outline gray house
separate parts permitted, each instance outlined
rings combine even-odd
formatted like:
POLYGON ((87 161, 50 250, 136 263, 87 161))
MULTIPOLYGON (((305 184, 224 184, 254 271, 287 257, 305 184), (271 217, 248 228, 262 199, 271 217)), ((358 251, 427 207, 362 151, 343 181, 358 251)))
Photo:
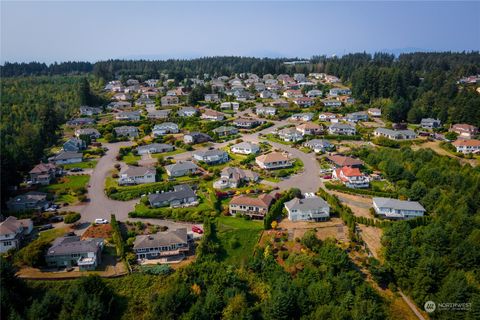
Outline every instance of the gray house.
POLYGON ((439 128, 441 125, 441 121, 438 119, 429 118, 425 118, 421 120, 421 127, 425 129, 430 129, 439 128))
POLYGON ((208 164, 218 164, 227 162, 229 159, 228 153, 222 150, 214 149, 215 150, 197 151, 193 153, 193 158, 198 161, 202 161, 208 164))
POLYGON ((91 270, 95 270, 97 266, 101 263, 101 253, 103 248, 104 242, 102 238, 93 238, 84 240, 80 240, 80 236, 66 236, 64 237, 58 238, 54 241, 52 246, 48 250, 45 256, 45 261, 49 267, 66 267, 79 266, 81 271, 91 270))
POLYGON ((328 150, 330 150, 335 146, 326 140, 318 139, 312 139, 314 140, 310 140, 304 143, 304 146, 309 148, 313 150, 315 153, 324 152, 328 150))
POLYGON ((100 134, 98 130, 94 128, 81 128, 75 130, 75 136, 79 138, 79 137, 83 135, 87 135, 94 139, 100 138, 101 135, 100 134))
POLYGON ((62 148, 64 151, 77 152, 86 148, 86 145, 84 140, 77 138, 71 138, 64 143, 62 148))
POLYGON ((148 154, 160 153, 172 151, 176 148, 173 145, 160 143, 152 143, 154 144, 150 144, 137 147, 137 151, 139 155, 148 154))
POLYGON ((61 151, 59 154, 54 157, 53 158, 53 162, 57 165, 61 164, 65 164, 78 163, 83 161, 83 155, 84 154, 73 151, 61 151))
POLYGON ((211 131, 215 133, 219 136, 223 136, 234 135, 238 133, 238 129, 234 127, 230 126, 221 126, 219 127, 214 129, 211 131))
POLYGON ((312 193, 306 193, 304 199, 295 198, 285 203, 284 205, 288 213, 288 219, 292 221, 325 221, 329 219, 330 215, 330 207, 326 201, 312 193))
POLYGON ((204 133, 198 132, 192 132, 188 134, 185 134, 184 137, 184 143, 190 144, 194 144, 206 142, 211 141, 212 139, 209 135, 204 133))
POLYGON ((424 207, 418 202, 414 201, 404 201, 396 199, 388 198, 375 197, 372 199, 373 203, 373 207, 376 213, 379 215, 389 219, 405 219, 418 217, 423 216, 426 211, 424 207))
POLYGON ((190 186, 186 184, 176 185, 172 191, 165 192, 152 194, 148 195, 149 204, 153 207, 162 207, 169 206, 173 208, 176 207, 183 207, 196 205, 198 204, 197 197, 195 193, 190 186))
POLYGON ((115 132, 117 137, 126 137, 135 138, 139 136, 138 130, 136 127, 130 126, 121 126, 119 127, 114 128, 114 129, 115 132))
POLYGON ((149 259, 157 259, 165 257, 179 256, 183 257, 185 252, 189 252, 190 245, 193 239, 187 232, 187 228, 182 228, 175 230, 171 230, 150 235, 141 235, 137 236, 134 242, 133 248, 138 260, 149 259))
POLYGON ((50 201, 47 200, 47 193, 32 191, 16 196, 7 201, 7 206, 9 210, 14 211, 22 211, 33 210, 37 211, 42 210, 42 211, 50 206, 50 201))
POLYGON ((394 130, 386 128, 378 128, 374 130, 374 135, 378 137, 385 137, 392 140, 404 140, 415 139, 416 135, 414 131, 408 129, 404 130, 394 130))
POLYGON ((194 163, 190 161, 187 161, 183 162, 177 162, 177 163, 165 166, 165 170, 166 170, 168 176, 173 177, 177 177, 194 174, 199 170, 199 167, 194 163))

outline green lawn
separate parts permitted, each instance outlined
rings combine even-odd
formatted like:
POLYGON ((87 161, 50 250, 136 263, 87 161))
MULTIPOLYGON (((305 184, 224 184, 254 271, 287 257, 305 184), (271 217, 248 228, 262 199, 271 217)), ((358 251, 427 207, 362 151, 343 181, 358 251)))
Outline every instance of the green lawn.
POLYGON ((95 168, 96 165, 98 161, 96 160, 93 160, 89 161, 85 161, 78 163, 74 163, 62 165, 64 169, 79 168, 85 169, 90 168, 95 168))
POLYGON ((124 156, 123 157, 122 161, 124 161, 126 163, 130 163, 138 161, 141 159, 141 156, 136 156, 131 152, 124 156))
POLYGON ((154 158, 158 158, 162 157, 166 158, 166 157, 178 154, 185 152, 186 152, 186 150, 179 148, 178 148, 174 150, 169 152, 160 153, 152 154, 151 156, 154 158))
POLYGON ((42 188, 42 191, 53 193, 57 195, 55 202, 60 203, 67 203, 72 204, 78 202, 78 194, 74 191, 82 187, 86 187, 90 178, 90 175, 76 175, 74 176, 67 176, 60 178, 58 182, 54 184, 49 185, 42 188))
POLYGON ((263 227, 263 221, 253 220, 246 220, 242 218, 222 216, 218 218, 218 236, 223 248, 225 249, 224 257, 223 257, 226 262, 231 264, 238 265, 244 264, 249 257, 253 254, 255 246, 259 240, 263 227))
POLYGON ((288 142, 284 141, 283 140, 278 138, 276 135, 272 134, 267 134, 262 137, 264 137, 268 140, 274 142, 286 145, 293 145, 293 143, 292 142, 288 142))

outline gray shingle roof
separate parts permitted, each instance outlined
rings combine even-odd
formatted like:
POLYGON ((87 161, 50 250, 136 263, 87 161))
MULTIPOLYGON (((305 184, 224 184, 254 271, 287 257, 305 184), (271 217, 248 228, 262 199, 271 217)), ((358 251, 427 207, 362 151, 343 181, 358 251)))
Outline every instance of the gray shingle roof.
POLYGON ((47 256, 51 256, 66 255, 74 253, 79 253, 96 252, 103 242, 103 238, 95 238, 83 240, 80 240, 80 237, 76 236, 69 236, 65 237, 57 238, 54 242, 52 246, 48 249, 47 256))
POLYGON ((424 207, 418 202, 414 201, 405 201, 396 199, 379 197, 378 197, 371 198, 376 205, 376 206, 380 208, 380 207, 391 208, 398 210, 407 210, 426 211, 424 207))
POLYGON ((55 155, 55 160, 65 160, 79 158, 83 158, 83 154, 82 153, 66 151, 61 151, 56 157, 55 155))
POLYGON ((309 197, 303 199, 295 198, 285 203, 285 206, 290 210, 308 211, 324 207, 329 207, 328 203, 326 201, 319 197, 309 197))
POLYGON ((197 169, 198 167, 196 164, 190 161, 186 161, 184 162, 180 162, 173 164, 165 166, 165 169, 171 172, 187 170, 193 169, 197 169))
POLYGON ((186 199, 184 198, 196 197, 195 193, 194 192, 190 186, 186 184, 181 184, 183 185, 178 185, 174 186, 174 190, 161 193, 157 193, 148 195, 148 200, 149 198, 150 203, 164 202, 166 201, 170 202, 172 201, 186 199))
POLYGON ((188 240, 187 235, 187 228, 181 228, 176 230, 171 231, 159 232, 155 234, 151 235, 141 235, 136 237, 133 248, 135 250, 137 249, 154 248, 173 245, 175 244, 182 243, 186 244, 188 240))

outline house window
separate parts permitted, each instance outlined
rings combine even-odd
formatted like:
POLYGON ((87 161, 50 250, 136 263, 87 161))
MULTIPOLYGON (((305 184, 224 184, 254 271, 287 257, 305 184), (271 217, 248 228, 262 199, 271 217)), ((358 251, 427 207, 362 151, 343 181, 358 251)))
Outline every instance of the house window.
POLYGON ((10 241, 6 241, 2 244, 4 244, 4 246, 8 247, 6 246, 11 246, 12 244, 12 242, 10 241))

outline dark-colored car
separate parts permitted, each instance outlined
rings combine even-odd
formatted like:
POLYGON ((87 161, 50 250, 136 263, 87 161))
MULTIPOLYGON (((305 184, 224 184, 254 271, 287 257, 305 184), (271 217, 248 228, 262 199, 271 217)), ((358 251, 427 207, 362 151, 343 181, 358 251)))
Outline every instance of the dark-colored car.
POLYGON ((81 172, 84 170, 81 168, 75 167, 69 170, 72 172, 81 172))
POLYGON ((54 223, 61 222, 63 221, 63 217, 61 216, 55 216, 51 218, 50 217, 50 222, 54 223))
POLYGON ((40 226, 38 230, 41 231, 43 231, 48 230, 53 228, 53 225, 51 224, 46 224, 42 226, 40 226))

